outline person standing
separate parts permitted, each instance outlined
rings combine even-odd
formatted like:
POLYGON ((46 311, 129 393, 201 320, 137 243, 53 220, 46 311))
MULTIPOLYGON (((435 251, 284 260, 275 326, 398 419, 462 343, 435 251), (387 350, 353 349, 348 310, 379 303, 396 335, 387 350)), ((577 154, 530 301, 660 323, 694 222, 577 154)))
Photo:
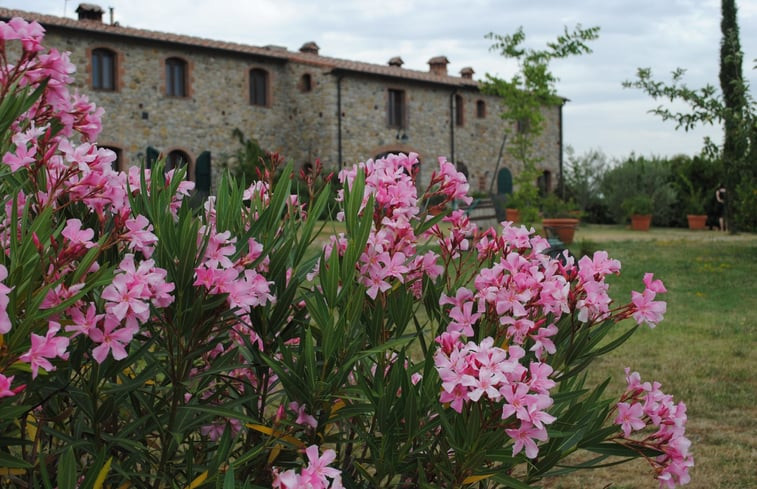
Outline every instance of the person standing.
POLYGON ((724 185, 720 184, 715 192, 716 206, 716 215, 718 219, 719 229, 722 231, 726 231, 725 210, 726 189, 724 185))

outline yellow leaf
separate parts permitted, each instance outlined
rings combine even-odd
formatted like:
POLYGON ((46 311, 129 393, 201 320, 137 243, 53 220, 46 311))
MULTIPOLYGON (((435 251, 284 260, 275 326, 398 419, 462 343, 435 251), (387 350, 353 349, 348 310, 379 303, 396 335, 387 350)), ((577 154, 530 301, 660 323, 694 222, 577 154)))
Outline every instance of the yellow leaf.
POLYGON ((5 468, 0 468, 0 476, 18 475, 22 475, 26 473, 26 469, 16 468, 7 468, 3 467, 5 468))
POLYGON ((271 465, 278 456, 281 451, 281 445, 277 444, 275 444, 272 448, 268 458, 267 465, 271 465))
POLYGON ((300 447, 305 447, 304 443, 300 440, 289 435, 285 435, 280 432, 276 431, 271 428, 267 426, 249 423, 245 425, 247 427, 260 432, 268 435, 274 438, 280 439, 285 441, 293 445, 300 447))
POLYGON ((487 474, 485 475, 476 475, 470 476, 465 479, 464 478, 463 484, 472 484, 489 478, 495 474, 487 474))
POLYGON ((188 489, 194 489, 201 485, 208 477, 208 471, 206 470, 193 480, 188 487, 188 489))
POLYGON ((263 425, 259 425, 250 423, 246 425, 246 426, 251 429, 261 432, 270 436, 273 436, 274 432, 272 428, 263 425))
POLYGON ((334 417, 337 412, 345 406, 345 402, 343 400, 339 399, 334 404, 332 408, 331 415, 332 419, 334 417))
POLYGON ((102 468, 98 474, 94 484, 93 489, 102 489, 104 483, 110 469, 112 461, 112 457, 110 457, 102 468))

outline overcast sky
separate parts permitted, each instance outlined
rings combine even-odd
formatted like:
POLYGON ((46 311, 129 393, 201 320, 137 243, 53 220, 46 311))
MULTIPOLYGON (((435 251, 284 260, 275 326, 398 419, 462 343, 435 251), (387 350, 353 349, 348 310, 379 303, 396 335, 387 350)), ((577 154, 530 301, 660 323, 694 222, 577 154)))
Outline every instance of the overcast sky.
MULTIPOLYGON (((720 28, 720 0, 259 0, 109 0, 98 3, 104 8, 114 7, 114 20, 125 26, 259 45, 279 45, 295 51, 306 41, 315 41, 326 56, 384 64, 393 56, 402 56, 406 68, 427 71, 429 58, 444 54, 450 61, 449 72, 456 75, 465 66, 474 67, 476 79, 483 79, 486 73, 510 78, 516 66, 488 49, 491 43, 484 38, 487 33, 509 34, 524 26, 527 47, 541 48, 563 31, 564 26, 601 26, 599 39, 591 43, 594 53, 553 63, 552 70, 559 78, 558 93, 569 100, 564 110, 564 140, 579 153, 598 148, 614 159, 626 156, 632 151, 644 155, 697 154, 705 134, 721 142, 721 128, 705 127, 686 133, 648 113, 657 104, 640 91, 622 88, 621 81, 634 78, 637 67, 651 67, 657 79, 670 80, 670 72, 678 67, 687 68, 686 83, 693 88, 718 83, 720 28)), ((745 76, 756 93, 757 28, 757 0, 737 0, 745 76)), ((0 6, 74 18, 77 0, 0 0, 0 6)))

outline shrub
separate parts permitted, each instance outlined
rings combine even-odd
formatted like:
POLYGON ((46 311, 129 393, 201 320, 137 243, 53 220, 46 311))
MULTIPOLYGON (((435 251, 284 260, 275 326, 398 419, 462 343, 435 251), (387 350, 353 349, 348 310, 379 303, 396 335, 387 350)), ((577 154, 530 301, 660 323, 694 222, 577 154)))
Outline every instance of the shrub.
POLYGON ((601 182, 601 191, 608 209, 617 223, 627 223, 628 212, 623 207, 624 202, 638 195, 646 195, 652 199, 653 207, 653 224, 660 226, 669 226, 673 221, 674 214, 673 205, 677 198, 676 192, 671 183, 671 173, 669 161, 655 157, 650 159, 632 154, 631 156, 607 172, 601 182))
POLYGON ((395 155, 343 170, 338 196, 346 229, 312 253, 317 218, 328 202, 328 192, 316 192, 306 208, 292 194, 293 166, 273 157, 262 167, 261 179, 246 187, 227 176, 197 215, 186 201, 191 186, 177 173, 131 168, 128 174, 112 171, 113 152, 96 147, 100 111, 81 97, 72 99, 67 90, 71 69, 64 54, 43 51, 41 26, 14 19, 0 28, 6 41, 22 40, 22 62, 2 68, 3 164, 0 168, 0 335, 0 458, 10 485, 21 487, 99 488, 104 487, 459 487, 479 483, 488 487, 525 487, 545 476, 599 464, 611 456, 647 458, 663 486, 687 483, 691 460, 685 435, 685 406, 628 370, 626 391, 614 399, 604 393, 608 383, 587 386, 584 373, 594 360, 622 344, 641 324, 657 325, 665 312, 664 285, 648 273, 628 304, 610 304, 605 276, 619 272, 620 264, 600 251, 575 263, 568 255, 562 263, 542 254, 548 242, 506 222, 500 233, 476 230, 461 210, 431 218, 423 209, 429 199, 469 201, 466 179, 442 157, 427 189, 419 197, 411 174, 418 155, 395 155), (597 455, 576 467, 557 465, 580 449, 597 455), (605 338, 625 318, 638 324, 611 341, 605 338))
POLYGON ((602 194, 601 183, 609 167, 606 155, 599 150, 590 150, 581 155, 576 155, 572 147, 568 146, 566 150, 566 158, 564 176, 565 193, 566 197, 575 201, 582 211, 582 217, 586 222, 605 224, 613 221, 608 214, 607 208, 602 194))

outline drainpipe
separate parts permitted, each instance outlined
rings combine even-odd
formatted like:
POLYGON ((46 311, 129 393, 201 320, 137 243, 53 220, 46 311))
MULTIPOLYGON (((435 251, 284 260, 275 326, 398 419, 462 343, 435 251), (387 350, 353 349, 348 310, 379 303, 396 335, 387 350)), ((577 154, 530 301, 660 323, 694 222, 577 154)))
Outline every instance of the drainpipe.
POLYGON ((342 108, 341 85, 342 80, 345 76, 340 74, 337 78, 337 101, 338 135, 338 162, 340 171, 342 170, 343 162, 342 135, 342 108))
POLYGON ((565 200, 565 189, 563 173, 563 109, 564 101, 559 107, 559 188, 560 194, 562 199, 565 200))
POLYGON ((454 103, 455 97, 457 93, 457 89, 454 89, 450 94, 449 106, 450 108, 450 161, 454 163, 455 161, 455 129, 454 131, 456 121, 455 120, 455 112, 454 103))

